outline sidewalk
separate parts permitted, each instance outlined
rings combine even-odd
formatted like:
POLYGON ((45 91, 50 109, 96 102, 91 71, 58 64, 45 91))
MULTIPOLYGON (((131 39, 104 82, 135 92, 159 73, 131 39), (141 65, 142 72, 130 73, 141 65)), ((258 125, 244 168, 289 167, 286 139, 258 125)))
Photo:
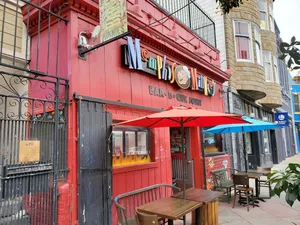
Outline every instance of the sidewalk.
MULTIPOLYGON (((293 222, 300 225, 300 202, 297 200, 291 208, 285 201, 285 197, 283 194, 279 199, 276 195, 270 199, 266 199, 266 202, 259 202, 259 207, 254 208, 250 207, 249 213, 246 208, 236 203, 235 208, 232 208, 232 200, 230 204, 226 202, 219 202, 219 225, 293 225, 293 222)), ((286 160, 278 165, 274 166, 274 169, 279 170, 284 170, 289 163, 300 163, 300 155, 297 155, 286 160)), ((267 190, 265 187, 266 191, 262 189, 262 196, 267 196, 267 190)), ((191 221, 189 216, 187 219, 187 225, 191 221)), ((175 224, 182 224, 182 222, 176 221, 175 224)))
MULTIPOLYGON (((228 204, 224 202, 219 202, 219 224, 222 225, 286 225, 292 225, 292 221, 293 222, 300 225, 300 202, 298 201, 295 202, 292 208, 285 202, 285 195, 283 195, 279 198, 275 196, 265 202, 259 202, 260 207, 250 208, 250 211, 248 213, 246 208, 237 204, 233 210, 232 204, 228 204)), ((300 155, 296 155, 273 167, 273 169, 280 170, 284 170, 289 163, 300 163, 300 155)), ((262 190, 262 196, 266 195, 266 191, 262 190)))

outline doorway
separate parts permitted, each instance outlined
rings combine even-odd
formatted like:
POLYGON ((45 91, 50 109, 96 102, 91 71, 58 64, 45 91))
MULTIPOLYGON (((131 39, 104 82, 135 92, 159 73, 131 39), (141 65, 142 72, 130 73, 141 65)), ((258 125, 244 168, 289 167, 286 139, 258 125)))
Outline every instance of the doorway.
POLYGON ((111 225, 112 191, 112 157, 110 139, 112 119, 111 114, 106 112, 103 104, 92 102, 78 100, 78 126, 79 130, 78 149, 78 166, 79 170, 78 191, 78 205, 79 223, 82 225, 111 225))
POLYGON ((183 135, 184 145, 184 149, 186 160, 186 169, 185 167, 186 175, 186 186, 187 188, 195 186, 194 185, 194 167, 193 160, 191 160, 190 149, 190 137, 189 128, 185 128, 183 133, 185 134, 181 134, 181 129, 179 128, 170 128, 170 146, 171 150, 172 172, 172 179, 174 184, 179 187, 182 188, 184 175, 183 172, 182 159, 182 155, 181 153, 182 147, 181 143, 182 139, 182 135, 183 135))
POLYGON ((257 168, 260 164, 260 154, 259 147, 260 149, 259 140, 259 132, 251 132, 253 133, 249 133, 248 138, 250 138, 249 143, 251 143, 251 148, 249 145, 248 155, 248 159, 249 169, 251 169, 256 170, 257 168))

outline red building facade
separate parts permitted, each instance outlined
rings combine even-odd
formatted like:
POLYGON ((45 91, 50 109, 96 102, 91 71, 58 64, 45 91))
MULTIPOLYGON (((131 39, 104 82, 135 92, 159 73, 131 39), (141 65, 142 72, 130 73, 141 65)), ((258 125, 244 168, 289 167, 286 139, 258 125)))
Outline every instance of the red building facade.
MULTIPOLYGON (((58 26, 55 20, 51 26, 52 43, 53 47, 57 46, 56 33, 60 30, 59 48, 61 49, 58 66, 59 74, 70 81, 69 94, 70 100, 68 122, 68 163, 69 173, 66 181, 59 183, 58 224, 77 224, 79 219, 78 212, 78 172, 78 103, 77 99, 101 102, 105 105, 106 110, 111 113, 113 122, 117 122, 132 119, 165 109, 171 106, 182 106, 195 107, 211 111, 224 112, 223 98, 220 91, 223 83, 229 79, 229 75, 220 69, 219 51, 204 41, 188 28, 172 18, 160 19, 168 16, 164 11, 150 0, 127 0, 128 18, 128 27, 132 34, 128 37, 122 38, 87 54, 85 59, 78 57, 78 37, 81 32, 86 32, 87 43, 94 46, 98 41, 93 42, 89 34, 99 22, 99 7, 97 1, 85 0, 71 0, 61 8, 60 15, 68 19, 69 23, 58 26), (140 42, 140 51, 134 51, 141 58, 142 68, 138 68, 139 64, 130 66, 130 58, 127 53, 132 40, 132 46, 137 46, 140 42), (137 5, 142 11, 136 10, 137 5), (152 26, 146 26, 156 21, 152 26), (161 71, 162 66, 167 69, 161 71)), ((113 146, 112 198, 116 195, 158 183, 172 183, 172 157, 176 159, 176 152, 171 151, 171 136, 169 127, 149 130, 147 144, 147 153, 149 157, 144 161, 134 154, 121 159, 113 146)), ((207 174, 207 185, 210 189, 212 181, 210 171, 217 168, 229 166, 229 156, 219 153, 204 157, 201 150, 204 142, 199 128, 189 128, 187 139, 190 157, 194 162, 195 186, 204 189, 204 160, 206 160, 207 174)), ((35 64, 35 54, 38 41, 41 52, 45 51, 47 44, 42 35, 39 40, 35 33, 37 26, 37 13, 33 11, 30 18, 31 26, 29 30, 31 34, 31 64, 35 64)), ((117 224, 117 217, 113 205, 112 216, 113 225, 117 224)), ((55 10, 62 1, 54 0, 51 5, 55 10)), ((50 1, 44 1, 41 6, 50 8, 50 1)), ((41 23, 41 29, 46 29, 47 24, 41 23)), ((44 59, 42 54, 39 59, 41 66, 44 59)))

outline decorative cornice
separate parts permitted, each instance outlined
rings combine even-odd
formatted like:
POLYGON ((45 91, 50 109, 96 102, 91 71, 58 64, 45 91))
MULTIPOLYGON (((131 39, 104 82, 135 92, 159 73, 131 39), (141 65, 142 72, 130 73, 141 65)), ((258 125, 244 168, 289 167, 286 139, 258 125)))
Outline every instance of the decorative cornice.
MULTIPOLYGON (((141 41, 153 47, 158 50, 162 51, 171 56, 179 60, 188 65, 200 69, 205 70, 211 73, 210 77, 222 83, 225 81, 229 80, 231 75, 226 73, 220 68, 216 66, 204 59, 200 56, 192 52, 186 48, 170 38, 164 34, 151 27, 147 27, 143 29, 143 32, 137 31, 133 32, 133 35, 141 39, 141 41)), ((129 26, 130 30, 134 30, 140 27, 145 27, 145 24, 133 16, 128 15, 129 26)))

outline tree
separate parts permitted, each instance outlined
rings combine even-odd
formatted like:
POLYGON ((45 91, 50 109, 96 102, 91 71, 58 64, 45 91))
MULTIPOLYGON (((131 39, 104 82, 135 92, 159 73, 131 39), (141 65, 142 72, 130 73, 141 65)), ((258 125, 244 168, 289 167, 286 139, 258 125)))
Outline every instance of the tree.
POLYGON ((275 184, 274 188, 272 190, 273 194, 277 195, 279 198, 282 192, 286 192, 286 201, 290 206, 294 206, 293 205, 296 200, 300 201, 300 164, 296 164, 290 163, 287 168, 283 171, 282 172, 278 171, 275 172, 268 175, 268 180, 271 184, 275 184))
POLYGON ((287 65, 290 70, 295 70, 300 69, 300 52, 298 47, 296 47, 300 45, 300 41, 296 41, 296 39, 294 35, 291 39, 291 43, 282 42, 280 46, 280 49, 282 53, 283 54, 279 56, 279 59, 284 60, 287 62, 287 65))
MULTIPOLYGON (((280 49, 282 53, 282 55, 280 55, 279 59, 283 60, 286 62, 287 66, 290 70, 296 70, 300 69, 300 51, 298 47, 296 47, 300 45, 300 43, 298 40, 297 42, 295 37, 291 37, 291 43, 282 42, 280 46, 280 49)), ((240 6, 245 0, 216 0, 216 2, 220 4, 219 5, 224 15, 229 13, 232 8, 235 8, 240 6)))

